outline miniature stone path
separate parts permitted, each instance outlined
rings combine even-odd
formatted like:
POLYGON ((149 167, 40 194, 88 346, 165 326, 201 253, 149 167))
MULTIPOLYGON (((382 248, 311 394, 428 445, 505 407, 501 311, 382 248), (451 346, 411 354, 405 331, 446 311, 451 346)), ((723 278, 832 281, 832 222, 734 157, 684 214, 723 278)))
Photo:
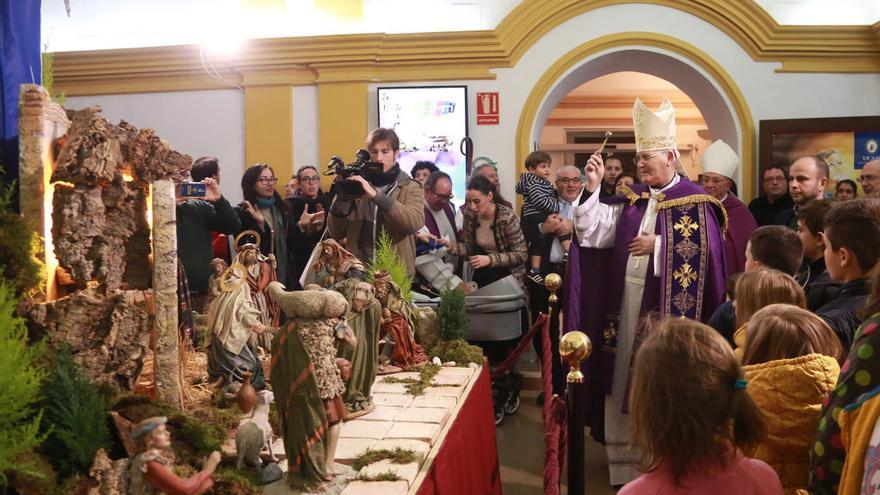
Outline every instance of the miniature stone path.
MULTIPOLYGON (((406 393, 404 384, 383 382, 384 378, 390 376, 400 379, 410 378, 418 379, 420 374, 403 372, 377 377, 372 389, 375 408, 371 413, 343 424, 336 455, 336 462, 349 467, 364 451, 401 448, 415 451, 418 461, 410 464, 394 464, 386 459, 366 466, 358 473, 338 477, 331 482, 324 493, 348 495, 404 495, 417 492, 419 476, 427 473, 431 460, 439 449, 443 437, 463 400, 471 382, 479 376, 480 368, 443 367, 431 382, 443 386, 427 387, 423 396, 413 396, 406 393), (359 477, 373 477, 390 471, 398 477, 399 481, 363 481, 359 477), (353 481, 345 482, 356 476, 353 481)), ((286 479, 264 486, 263 495, 286 495, 298 493, 286 486, 286 479)), ((278 438, 273 444, 275 454, 284 453, 282 439, 278 438)), ((283 471, 287 472, 287 464, 285 459, 279 463, 283 471)))

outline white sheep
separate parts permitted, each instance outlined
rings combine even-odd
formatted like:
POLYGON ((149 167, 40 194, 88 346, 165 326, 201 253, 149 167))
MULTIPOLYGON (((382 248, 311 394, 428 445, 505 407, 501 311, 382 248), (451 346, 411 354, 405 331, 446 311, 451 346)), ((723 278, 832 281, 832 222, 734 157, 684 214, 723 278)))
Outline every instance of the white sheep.
POLYGON ((258 392, 255 406, 250 420, 238 430, 236 436, 237 466, 240 470, 245 462, 253 467, 260 468, 262 464, 260 457, 260 453, 264 447, 267 448, 272 462, 277 460, 272 450, 273 432, 268 419, 269 408, 274 398, 274 393, 266 389, 258 392))

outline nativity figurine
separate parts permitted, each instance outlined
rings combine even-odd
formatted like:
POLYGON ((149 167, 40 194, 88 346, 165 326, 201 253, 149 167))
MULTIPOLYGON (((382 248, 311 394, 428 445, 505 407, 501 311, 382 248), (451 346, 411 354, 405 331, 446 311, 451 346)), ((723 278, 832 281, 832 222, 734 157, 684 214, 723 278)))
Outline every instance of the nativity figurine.
POLYGON ((212 275, 209 277, 207 293, 207 299, 205 303, 205 307, 208 307, 213 299, 220 295, 221 291, 221 280, 223 275, 228 267, 228 265, 224 259, 220 258, 214 258, 210 263, 212 275))
POLYGON ((248 242, 241 246, 233 261, 220 280, 221 292, 208 306, 207 335, 208 372, 212 382, 219 381, 225 392, 234 394, 245 378, 245 372, 251 373, 251 383, 256 390, 265 389, 264 374, 258 349, 258 342, 271 342, 271 331, 277 327, 279 307, 263 290, 276 275, 270 259, 260 255, 258 238, 256 243, 248 242))
POLYGON ((199 495, 211 490, 213 486, 212 475, 221 461, 221 454, 217 451, 212 452, 205 462, 202 470, 188 479, 183 479, 176 475, 173 469, 173 454, 171 450, 171 437, 165 426, 167 417, 152 417, 144 420, 137 424, 132 433, 132 438, 139 443, 139 453, 132 459, 129 469, 129 495, 199 495))
POLYGON ((382 308, 375 296, 373 286, 361 280, 352 278, 336 284, 332 289, 344 295, 350 304, 345 317, 357 341, 357 346, 353 348, 346 345, 340 345, 336 355, 351 362, 352 372, 346 383, 346 392, 344 398, 347 414, 344 420, 350 420, 371 412, 375 407, 372 402, 371 389, 376 377, 378 364, 378 346, 382 308))
POLYGON ((383 374, 397 371, 426 363, 428 359, 421 347, 416 342, 414 336, 414 327, 418 319, 415 308, 401 295, 400 289, 392 280, 388 272, 381 271, 373 273, 373 282, 376 298, 382 306, 382 317, 380 338, 386 342, 379 353, 389 360, 390 365, 380 364, 378 372, 383 374))
POLYGON ((332 239, 327 239, 321 242, 321 251, 313 265, 316 280, 320 286, 328 288, 341 281, 348 278, 362 279, 366 270, 364 264, 350 252, 345 249, 336 241, 332 239))
POLYGON ((349 306, 345 297, 333 290, 306 290, 287 293, 279 282, 272 282, 268 288, 269 293, 279 304, 289 320, 275 339, 270 368, 271 381, 283 427, 282 435, 288 459, 288 483, 297 489, 320 490, 322 484, 341 472, 336 469, 335 454, 342 422, 346 412, 343 400, 345 389, 342 370, 348 368, 348 362, 337 358, 336 341, 344 340, 354 347, 357 343, 344 318, 349 306))

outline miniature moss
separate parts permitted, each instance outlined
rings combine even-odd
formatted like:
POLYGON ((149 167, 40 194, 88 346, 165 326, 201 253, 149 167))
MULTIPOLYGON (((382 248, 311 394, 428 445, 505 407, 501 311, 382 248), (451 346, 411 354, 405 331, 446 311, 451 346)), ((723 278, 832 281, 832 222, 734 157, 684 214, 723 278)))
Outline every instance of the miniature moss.
POLYGON ((443 386, 430 382, 437 374, 442 367, 433 363, 429 363, 416 369, 421 376, 418 380, 411 378, 399 378, 391 376, 384 377, 382 380, 383 383, 399 383, 406 384, 407 393, 416 396, 423 395, 425 389, 429 386, 443 386))
POLYGON ((361 474, 358 476, 358 480, 371 482, 380 481, 399 481, 403 479, 391 470, 386 471, 375 475, 369 476, 370 475, 361 474))
POLYGON ((263 492, 260 483, 260 472, 253 470, 236 470, 232 468, 220 467, 215 472, 212 478, 214 481, 213 493, 228 495, 259 495, 263 492))
POLYGON ((176 427, 175 433, 175 438, 189 445, 194 449, 196 454, 201 456, 208 455, 215 450, 220 450, 220 446, 226 439, 228 430, 219 425, 205 422, 178 410, 168 415, 169 423, 176 427))
POLYGON ((372 450, 367 450, 355 458, 352 465, 353 469, 359 471, 369 464, 375 463, 384 460, 389 460, 394 464, 407 464, 417 462, 417 455, 415 451, 408 449, 403 449, 398 447, 392 450, 388 449, 372 450))
POLYGON ((471 345, 463 340, 460 339, 441 342, 431 349, 430 356, 435 357, 439 357, 441 361, 445 362, 454 361, 458 367, 466 367, 472 362, 482 366, 484 359, 482 349, 477 346, 471 345))

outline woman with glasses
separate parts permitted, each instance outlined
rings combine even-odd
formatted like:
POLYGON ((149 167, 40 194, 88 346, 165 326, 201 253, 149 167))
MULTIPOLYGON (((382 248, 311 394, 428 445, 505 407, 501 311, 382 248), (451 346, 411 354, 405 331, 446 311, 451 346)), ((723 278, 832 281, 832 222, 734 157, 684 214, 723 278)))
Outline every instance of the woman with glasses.
POLYGON ((320 189, 320 177, 318 171, 314 166, 308 165, 299 168, 296 176, 299 182, 299 187, 294 196, 286 200, 291 208, 291 226, 288 232, 288 243, 292 266, 291 271, 294 285, 290 288, 298 287, 298 281, 308 262, 309 257, 323 234, 325 225, 325 213, 330 207, 331 197, 320 189))
POLYGON ((258 163, 248 168, 242 176, 241 184, 244 201, 236 207, 242 226, 242 231, 253 230, 260 234, 260 250, 263 255, 275 254, 277 280, 289 288, 294 279, 290 271, 287 236, 289 228, 289 220, 291 216, 290 207, 275 190, 278 180, 270 166, 264 163, 258 163))

